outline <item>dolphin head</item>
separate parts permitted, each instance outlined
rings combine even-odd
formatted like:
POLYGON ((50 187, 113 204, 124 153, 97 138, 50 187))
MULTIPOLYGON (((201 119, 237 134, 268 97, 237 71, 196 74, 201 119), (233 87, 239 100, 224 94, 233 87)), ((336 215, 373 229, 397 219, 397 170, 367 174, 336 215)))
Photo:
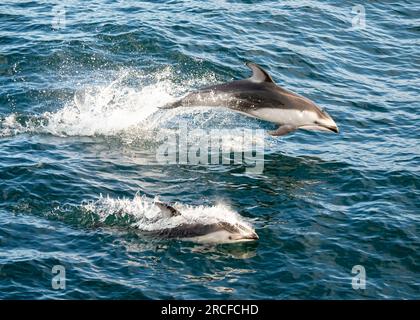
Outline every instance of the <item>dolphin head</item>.
POLYGON ((220 222, 215 224, 211 231, 194 239, 196 242, 205 243, 233 243, 253 241, 260 239, 255 231, 255 230, 246 224, 237 222, 235 223, 224 222, 220 222))
POLYGON ((332 118, 327 112, 316 105, 315 103, 308 99, 294 94, 294 99, 295 109, 298 114, 296 120, 298 128, 307 130, 324 131, 332 132, 337 133, 339 132, 338 126, 332 118))
POLYGON ((255 108, 255 104, 251 104, 253 107, 246 111, 250 114, 264 120, 280 124, 279 129, 272 135, 282 135, 299 128, 309 130, 327 131, 338 133, 338 127, 334 121, 328 113, 317 106, 314 102, 309 99, 275 84, 271 76, 263 69, 254 63, 247 63, 247 66, 252 70, 253 74, 246 82, 241 81, 237 82, 243 86, 245 82, 247 91, 241 98, 252 102, 257 101, 260 107, 255 108), (252 101, 248 92, 251 92, 258 97, 252 101))
POLYGON ((322 131, 326 131, 330 132, 339 133, 339 130, 337 125, 330 115, 323 109, 316 107, 318 109, 312 113, 316 114, 315 115, 314 119, 312 119, 312 123, 303 125, 304 126, 300 126, 301 129, 309 130, 322 131))

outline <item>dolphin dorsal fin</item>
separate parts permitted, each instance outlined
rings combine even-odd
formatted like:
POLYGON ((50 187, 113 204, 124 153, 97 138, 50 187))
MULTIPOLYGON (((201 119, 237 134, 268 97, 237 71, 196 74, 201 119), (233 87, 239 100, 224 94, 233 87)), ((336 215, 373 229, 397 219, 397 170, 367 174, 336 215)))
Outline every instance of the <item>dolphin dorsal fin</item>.
POLYGON ((254 82, 270 82, 274 83, 274 82, 270 75, 263 69, 258 65, 254 63, 250 62, 247 62, 246 65, 251 69, 253 73, 251 77, 248 79, 254 82))
POLYGON ((155 202, 155 203, 159 208, 160 210, 170 216, 170 217, 177 216, 181 215, 181 214, 178 210, 171 206, 161 202, 155 202))

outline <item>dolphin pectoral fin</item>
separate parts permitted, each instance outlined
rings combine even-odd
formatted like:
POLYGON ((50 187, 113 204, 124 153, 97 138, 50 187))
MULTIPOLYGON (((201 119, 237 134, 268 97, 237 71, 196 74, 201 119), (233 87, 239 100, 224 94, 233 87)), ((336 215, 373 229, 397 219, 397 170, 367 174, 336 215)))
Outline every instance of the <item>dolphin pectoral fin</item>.
POLYGON ((294 131, 298 128, 292 125, 281 125, 283 126, 279 126, 276 130, 272 131, 268 131, 269 134, 273 136, 282 136, 294 131))
POLYGON ((270 82, 274 83, 274 82, 270 75, 262 68, 258 65, 254 63, 250 62, 247 62, 246 65, 251 69, 253 73, 251 77, 251 78, 248 79, 254 82, 270 82))

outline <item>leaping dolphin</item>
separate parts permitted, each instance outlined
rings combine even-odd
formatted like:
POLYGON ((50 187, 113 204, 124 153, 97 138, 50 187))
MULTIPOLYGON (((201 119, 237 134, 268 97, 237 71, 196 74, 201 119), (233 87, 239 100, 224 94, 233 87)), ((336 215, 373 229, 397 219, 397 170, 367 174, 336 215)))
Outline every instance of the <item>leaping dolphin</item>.
POLYGON ((276 85, 270 75, 258 65, 254 63, 249 62, 245 64, 251 69, 253 73, 251 77, 247 79, 230 82, 203 88, 188 94, 173 103, 160 107, 163 109, 168 109, 180 107, 210 106, 215 107, 226 107, 240 113, 256 118, 278 124, 279 126, 276 130, 268 132, 274 136, 282 136, 299 129, 339 132, 338 126, 326 111, 322 110, 312 101, 295 93, 276 85))
MULTIPOLYGON (((252 241, 258 240, 259 238, 256 232, 248 225, 240 222, 232 223, 224 221, 219 221, 221 222, 207 224, 195 222, 196 223, 184 223, 171 228, 167 228, 151 231, 141 232, 151 235, 165 238, 186 240, 201 243, 232 243, 252 241)), ((169 218, 181 215, 181 212, 169 205, 161 202, 155 202, 159 209, 169 218)))

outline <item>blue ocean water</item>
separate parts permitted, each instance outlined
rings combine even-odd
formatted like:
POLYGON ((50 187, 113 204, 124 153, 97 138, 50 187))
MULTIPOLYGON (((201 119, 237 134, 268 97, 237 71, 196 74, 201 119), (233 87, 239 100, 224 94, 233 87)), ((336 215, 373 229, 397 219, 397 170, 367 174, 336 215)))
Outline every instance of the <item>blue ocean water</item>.
POLYGON ((419 145, 420 7, 417 1, 366 2, 361 6, 351 1, 142 1, 126 0, 4 1, 0 5, 0 299, 103 299, 350 299, 419 298, 419 267, 420 149, 419 145), (155 162, 157 146, 174 123, 185 120, 190 128, 207 130, 245 128, 274 129, 272 124, 222 110, 158 110, 158 106, 200 86, 249 77, 245 61, 254 61, 267 69, 278 84, 306 96, 325 107, 340 127, 340 135, 302 131, 276 138, 264 135, 264 172, 247 174, 245 164, 225 165, 160 164, 155 162), (155 197, 170 203, 178 203, 198 215, 207 210, 217 215, 236 214, 252 224, 259 235, 259 241, 239 244, 207 245, 184 241, 147 238, 136 232, 146 201, 155 197), (353 267, 358 264, 366 270, 366 289, 353 289, 353 267), (55 288, 53 267, 59 265, 65 268, 65 288, 55 288))

